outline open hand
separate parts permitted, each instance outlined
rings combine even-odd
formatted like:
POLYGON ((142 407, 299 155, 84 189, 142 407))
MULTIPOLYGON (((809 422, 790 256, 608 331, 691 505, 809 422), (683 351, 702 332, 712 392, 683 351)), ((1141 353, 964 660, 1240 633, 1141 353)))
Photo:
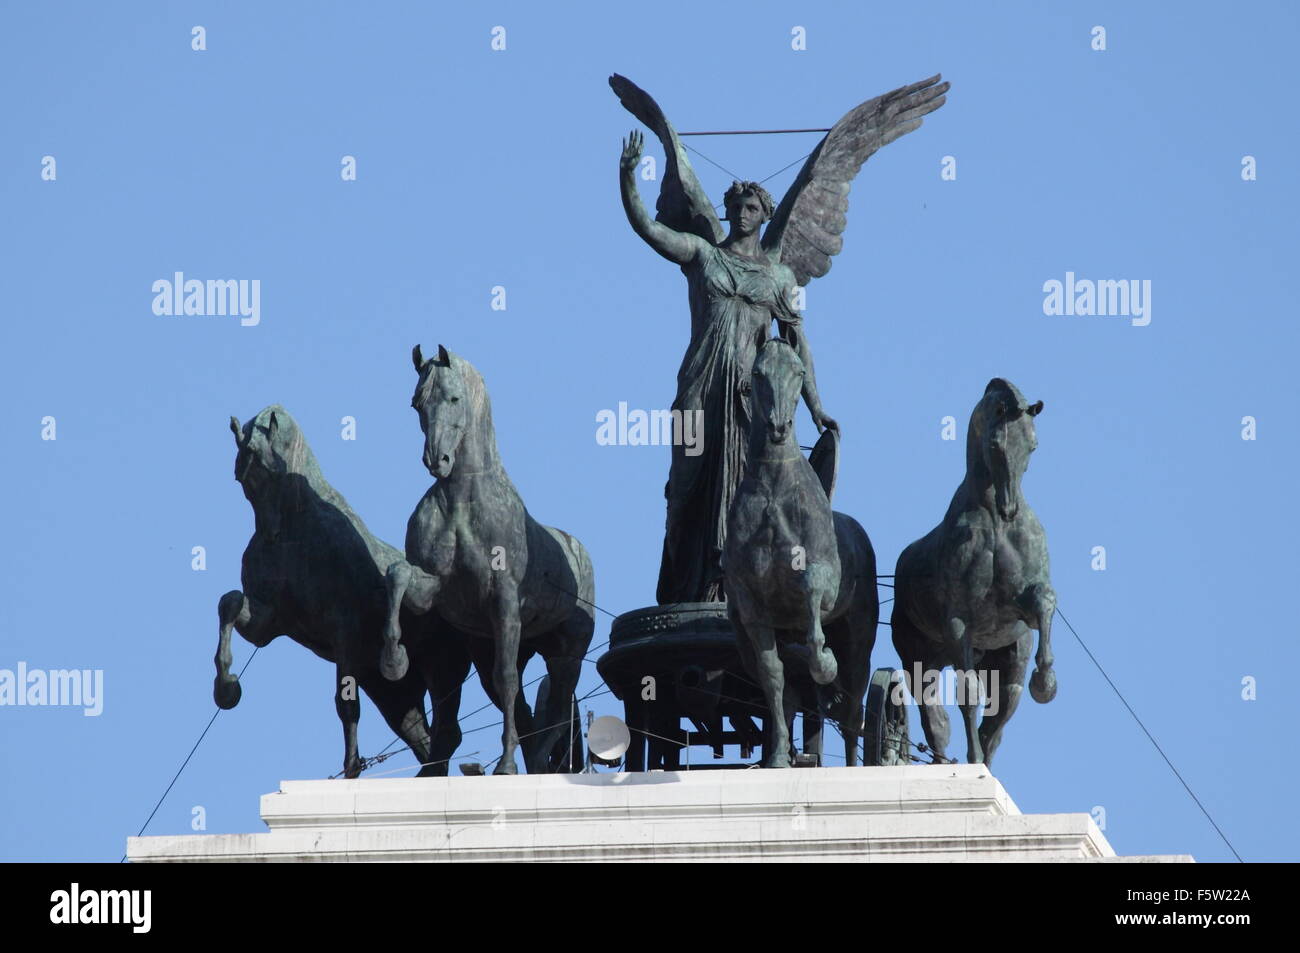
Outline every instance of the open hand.
POLYGON ((624 171, 633 171, 639 162, 641 157, 643 142, 643 133, 634 129, 623 142, 623 148, 620 160, 620 168, 624 171))

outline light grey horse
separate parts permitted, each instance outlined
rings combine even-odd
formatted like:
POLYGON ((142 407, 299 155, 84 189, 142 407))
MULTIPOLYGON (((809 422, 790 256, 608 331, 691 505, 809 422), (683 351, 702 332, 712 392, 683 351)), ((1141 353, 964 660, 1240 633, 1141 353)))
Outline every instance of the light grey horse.
POLYGON ((840 720, 847 764, 857 764, 857 739, 862 730, 864 698, 870 677, 870 661, 879 614, 874 550, 865 531, 854 519, 830 509, 831 480, 821 477, 800 450, 793 422, 806 371, 794 348, 776 338, 760 349, 751 376, 751 415, 746 469, 729 513, 723 555, 724 583, 729 613, 746 668, 758 679, 768 702, 771 728, 765 767, 789 767, 792 699, 786 696, 783 664, 778 653, 777 639, 793 637, 808 646, 810 674, 818 685, 838 682, 848 700, 840 720))
POLYGON ((938 694, 913 683, 918 666, 932 680, 947 666, 954 666, 962 680, 959 702, 967 730, 967 762, 990 764, 1006 723, 1018 705, 1032 644, 1032 628, 1039 631, 1036 666, 1030 681, 1030 693, 1037 703, 1051 702, 1057 691, 1049 634, 1057 599, 1049 581, 1049 560, 1044 529, 1022 496, 1021 481, 1037 443, 1034 420, 1043 408, 1042 400, 1030 405, 1014 385, 1000 378, 991 380, 970 418, 967 439, 967 471, 941 523, 926 536, 906 547, 896 567, 892 632, 913 696, 921 702, 922 724, 930 748, 943 755, 949 740, 949 721, 938 694), (978 725, 979 688, 972 678, 985 682, 990 707, 978 725))
POLYGON ((486 385, 476 368, 440 345, 437 358, 425 361, 417 344, 412 355, 419 381, 412 401, 425 435, 423 462, 435 480, 408 520, 405 561, 394 563, 387 575, 389 616, 380 668, 389 679, 402 678, 408 667, 399 610, 422 614, 434 611, 458 630, 471 634, 470 651, 481 674, 491 670, 497 704, 504 714, 503 753, 493 773, 514 774, 520 727, 532 735, 533 727, 520 724, 520 650, 529 655, 534 648, 545 660, 550 680, 546 709, 535 712, 536 746, 524 745, 528 772, 546 772, 553 746, 571 726, 571 701, 594 628, 594 576, 587 550, 572 536, 534 521, 504 469, 498 451, 486 385))

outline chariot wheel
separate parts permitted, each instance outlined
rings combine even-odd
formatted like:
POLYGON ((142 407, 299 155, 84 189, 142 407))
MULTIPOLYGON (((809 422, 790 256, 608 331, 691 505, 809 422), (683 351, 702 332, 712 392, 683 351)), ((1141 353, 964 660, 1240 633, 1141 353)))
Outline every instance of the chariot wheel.
POLYGON ((899 701, 906 698, 903 671, 889 668, 879 668, 873 673, 866 698, 863 737, 864 746, 863 763, 868 766, 910 765, 910 746, 908 712, 906 705, 899 701))

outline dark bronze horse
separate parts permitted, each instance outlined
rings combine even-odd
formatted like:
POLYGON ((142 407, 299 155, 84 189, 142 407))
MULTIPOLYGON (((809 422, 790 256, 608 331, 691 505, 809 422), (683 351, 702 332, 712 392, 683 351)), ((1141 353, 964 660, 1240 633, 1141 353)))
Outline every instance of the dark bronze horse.
POLYGON ((447 774, 447 763, 462 739, 457 720, 461 689, 470 665, 463 638, 433 617, 406 619, 411 631, 423 633, 417 667, 395 683, 380 676, 377 662, 387 615, 385 573, 403 554, 372 535, 343 498, 324 479, 315 458, 297 424, 281 406, 268 407, 242 427, 233 416, 230 423, 238 447, 235 475, 254 510, 255 532, 242 558, 241 590, 230 591, 219 599, 219 631, 214 698, 220 709, 232 709, 242 697, 239 681, 231 671, 231 630, 236 628, 245 639, 260 648, 283 633, 335 666, 335 703, 345 733, 344 775, 352 779, 362 770, 356 742, 360 705, 358 689, 366 693, 395 733, 411 748, 421 764, 420 776, 447 774), (434 696, 436 729, 431 733, 425 707, 426 692, 434 696))
POLYGON ((791 700, 786 697, 783 665, 776 644, 782 633, 792 632, 807 646, 811 678, 822 686, 838 680, 848 703, 840 719, 847 765, 857 764, 857 741, 863 725, 863 701, 870 678, 870 656, 875 641, 879 610, 874 550, 865 531, 853 518, 831 510, 831 481, 820 476, 800 450, 793 422, 806 371, 794 348, 776 338, 760 349, 751 377, 752 413, 746 469, 729 512, 723 562, 728 609, 744 663, 764 689, 770 713, 770 743, 764 764, 768 767, 789 767, 791 700))
POLYGON ((1051 702, 1057 690, 1049 635, 1057 598, 1050 583, 1048 550, 1044 530, 1021 494, 1021 481, 1037 443, 1034 422, 1044 403, 1029 404, 1016 387, 1001 378, 992 380, 971 415, 967 438, 967 471, 941 523, 925 537, 908 545, 897 562, 892 632, 913 696, 921 702, 922 723, 929 746, 942 755, 949 741, 949 720, 937 693, 914 682, 917 669, 933 680, 948 665, 963 675, 959 704, 967 730, 967 762, 990 764, 1006 724, 1018 705, 1032 646, 1032 629, 1038 629, 1039 640, 1029 694, 1039 703, 1051 702), (981 689, 988 692, 988 708, 977 727, 981 689))
POLYGON ((405 646, 418 646, 419 634, 402 621, 408 614, 436 614, 469 636, 470 652, 481 674, 491 671, 496 703, 504 714, 503 753, 493 773, 515 774, 515 752, 522 739, 529 773, 549 770, 552 748, 571 727, 571 702, 594 628, 594 577, 587 551, 575 537, 534 521, 505 471, 498 452, 486 385, 471 364, 440 346, 438 357, 425 361, 418 346, 412 352, 418 380, 412 402, 425 435, 423 461, 435 481, 409 518, 405 561, 396 561, 387 572, 389 617, 381 666, 388 678, 401 679, 409 667, 405 646), (548 700, 535 714, 536 728, 520 724, 520 660, 535 651, 544 657, 550 681, 548 700))

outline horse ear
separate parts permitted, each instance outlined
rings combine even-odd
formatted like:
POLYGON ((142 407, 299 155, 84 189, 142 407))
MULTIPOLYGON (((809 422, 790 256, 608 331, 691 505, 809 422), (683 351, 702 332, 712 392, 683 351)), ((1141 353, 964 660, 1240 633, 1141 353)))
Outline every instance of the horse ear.
POLYGON ((268 436, 273 441, 279 429, 278 419, 276 414, 273 410, 268 421, 268 436))
POLYGON ((438 360, 441 365, 449 367, 451 362, 449 354, 443 345, 439 344, 438 360))
POLYGON ((421 346, 418 344, 414 346, 412 353, 412 359, 417 373, 422 371, 424 360, 422 354, 421 346))
POLYGON ((1042 400, 1038 400, 1035 404, 1031 405, 1027 408, 1027 413, 1031 416, 1037 416, 1043 410, 1044 404, 1042 400))
POLYGON ((241 445, 242 429, 237 418, 233 414, 230 418, 230 428, 235 438, 237 445, 241 445))

